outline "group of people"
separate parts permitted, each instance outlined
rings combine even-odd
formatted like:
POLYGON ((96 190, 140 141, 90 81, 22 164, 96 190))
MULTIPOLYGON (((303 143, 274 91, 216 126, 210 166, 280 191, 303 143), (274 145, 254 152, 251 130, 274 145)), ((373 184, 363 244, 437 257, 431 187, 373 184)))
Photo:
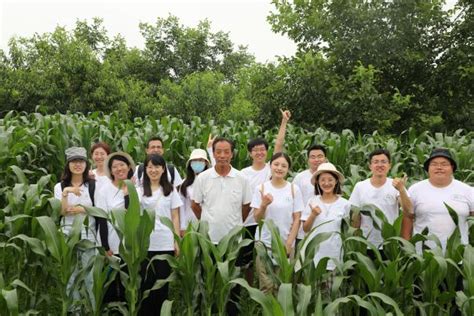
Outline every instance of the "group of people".
MULTIPOLYGON (((423 166, 429 177, 406 189, 406 177, 390 179, 388 175, 391 165, 391 155, 386 149, 378 149, 369 154, 368 161, 371 177, 356 184, 348 200, 342 197, 343 174, 328 160, 325 146, 312 144, 307 151, 308 169, 297 174, 291 183, 286 180, 292 163, 291 159, 283 150, 287 123, 291 116, 290 111, 282 111, 282 119, 271 159, 267 163, 268 142, 260 138, 249 141, 247 148, 253 165, 239 171, 231 165, 235 147, 232 140, 222 137, 210 138, 208 151, 201 149, 193 150, 186 164, 186 173, 184 181, 176 168, 165 161, 163 142, 159 137, 150 138, 146 146, 146 157, 143 164, 136 166, 131 156, 124 152, 112 152, 108 144, 101 142, 95 143, 89 151, 95 168, 91 170, 85 147, 71 147, 66 150, 66 165, 60 182, 54 188, 55 197, 61 200, 62 226, 66 235, 75 215, 87 212, 81 205, 94 205, 109 213, 112 209, 127 208, 129 201, 127 187, 122 180, 131 179, 137 187, 141 208, 155 211, 155 225, 150 238, 148 258, 161 254, 180 254, 172 233, 182 235, 190 221, 208 221, 210 240, 216 244, 236 226, 245 226, 244 237, 262 241, 271 253, 271 231, 266 223, 271 220, 277 228, 290 256, 296 245, 308 232, 313 236, 323 233, 332 233, 330 238, 321 243, 314 259, 316 265, 323 257, 330 257, 327 270, 334 270, 336 261, 341 259, 342 241, 339 234, 342 220, 349 216, 352 205, 361 208, 367 205, 373 205, 382 211, 390 223, 394 221, 402 211, 403 217, 402 237, 407 239, 426 228, 438 237, 443 247, 455 227, 446 207, 445 202, 458 213, 462 242, 468 244, 467 216, 474 215, 474 191, 472 187, 453 178, 457 165, 448 149, 435 148, 423 166), (163 216, 169 218, 173 224, 174 233, 159 220, 163 216), (264 223, 259 231, 258 224, 262 219, 264 223)), ((83 237, 102 245, 108 255, 120 256, 119 250, 120 240, 112 225, 103 219, 89 218, 89 229, 83 229, 83 237)), ((376 246, 382 248, 383 239, 371 216, 358 215, 351 218, 352 225, 361 229, 365 237, 376 246)), ((143 273, 143 289, 150 289, 157 278, 166 278, 172 271, 166 261, 154 260, 152 272, 143 273)), ((168 293, 167 286, 151 293, 141 306, 141 314, 150 315, 159 310, 168 293)), ((242 250, 237 264, 247 271, 246 279, 253 280, 253 243, 242 250)), ((255 264, 260 288, 266 292, 274 291, 274 285, 257 256, 255 264)), ((105 300, 112 301, 121 299, 120 281, 110 287, 105 300)), ((83 255, 82 260, 90 259, 91 253, 83 255)))

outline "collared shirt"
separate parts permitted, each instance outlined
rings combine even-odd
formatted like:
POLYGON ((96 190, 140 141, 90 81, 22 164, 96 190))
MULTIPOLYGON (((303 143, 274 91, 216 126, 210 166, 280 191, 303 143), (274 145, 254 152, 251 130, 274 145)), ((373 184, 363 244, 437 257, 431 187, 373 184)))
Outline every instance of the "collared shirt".
POLYGON ((212 242, 217 243, 236 226, 243 224, 242 213, 242 205, 249 204, 252 196, 251 189, 248 180, 235 168, 231 167, 230 171, 226 176, 222 176, 217 173, 215 168, 211 168, 201 173, 196 179, 193 186, 193 200, 201 206, 202 211, 201 216, 201 220, 209 222, 209 234, 212 242))

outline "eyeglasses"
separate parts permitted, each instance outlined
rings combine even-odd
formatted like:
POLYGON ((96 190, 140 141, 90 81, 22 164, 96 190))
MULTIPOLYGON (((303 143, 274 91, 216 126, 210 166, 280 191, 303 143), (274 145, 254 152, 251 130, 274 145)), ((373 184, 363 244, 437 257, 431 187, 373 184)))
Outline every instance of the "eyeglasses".
POLYGON ((257 152, 262 153, 260 152, 265 152, 268 150, 265 148, 254 148, 250 151, 257 153, 257 152))
POLYGON ((375 165, 380 164, 387 164, 389 163, 388 160, 374 160, 370 162, 375 165))

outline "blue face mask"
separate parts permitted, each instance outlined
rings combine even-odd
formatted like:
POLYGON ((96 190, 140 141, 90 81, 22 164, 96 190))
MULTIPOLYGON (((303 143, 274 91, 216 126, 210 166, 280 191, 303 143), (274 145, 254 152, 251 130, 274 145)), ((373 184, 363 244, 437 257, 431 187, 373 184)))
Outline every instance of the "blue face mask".
POLYGON ((202 172, 204 169, 206 165, 205 162, 201 161, 191 161, 190 164, 191 167, 194 172, 195 173, 197 174, 202 172))

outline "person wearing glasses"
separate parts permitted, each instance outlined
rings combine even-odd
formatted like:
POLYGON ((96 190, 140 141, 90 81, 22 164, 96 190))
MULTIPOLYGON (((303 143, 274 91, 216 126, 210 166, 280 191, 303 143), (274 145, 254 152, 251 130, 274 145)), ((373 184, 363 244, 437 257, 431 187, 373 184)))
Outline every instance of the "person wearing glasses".
MULTIPOLYGON (((402 237, 409 240, 413 234, 421 233, 425 228, 429 228, 429 233, 436 235, 439 239, 444 251, 449 237, 457 226, 452 219, 446 206, 449 205, 457 214, 459 219, 458 223, 461 235, 461 242, 467 246, 469 242, 467 217, 474 215, 474 191, 473 187, 455 179, 454 174, 457 168, 457 164, 451 155, 450 151, 444 148, 436 148, 431 153, 429 157, 424 164, 424 169, 428 174, 428 178, 413 185, 408 189, 413 206, 413 213, 404 213, 404 217, 402 225, 402 237)), ((435 246, 434 241, 427 241, 426 246, 431 247, 435 246)), ((421 250, 419 243, 417 246, 419 251, 421 250)))
MULTIPOLYGON (((363 181, 356 183, 349 200, 351 204, 362 209, 366 208, 373 210, 373 206, 381 210, 385 215, 389 223, 393 224, 399 214, 400 205, 405 213, 410 213, 412 209, 412 205, 405 186, 407 177, 391 179, 388 176, 391 166, 391 156, 388 150, 384 149, 378 149, 373 151, 369 155, 369 168, 371 172, 371 177, 363 181)), ((365 237, 374 245, 382 250, 383 239, 380 230, 375 228, 373 220, 370 216, 360 215, 355 220, 355 227, 360 227, 365 237)), ((374 255, 370 249, 368 253, 372 259, 374 255)), ((378 219, 376 219, 379 227, 381 223, 378 219)))

